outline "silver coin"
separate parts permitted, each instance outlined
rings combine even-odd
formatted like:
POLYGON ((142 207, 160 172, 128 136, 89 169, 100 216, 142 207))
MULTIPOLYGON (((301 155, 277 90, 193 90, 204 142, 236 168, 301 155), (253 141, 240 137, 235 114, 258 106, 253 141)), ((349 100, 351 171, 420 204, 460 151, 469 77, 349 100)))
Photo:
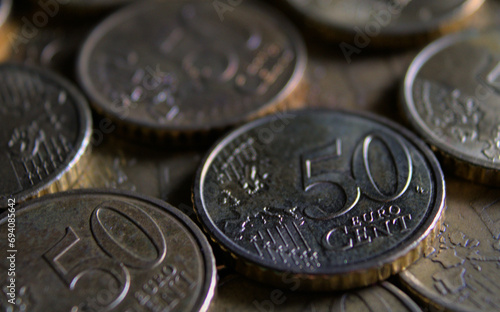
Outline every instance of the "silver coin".
POLYGON ((41 194, 65 189, 72 180, 78 175, 79 163, 86 153, 91 133, 91 117, 90 110, 84 97, 77 89, 64 79, 47 71, 13 64, 5 64, 0 66, 0 117, 1 121, 0 132, 0 144, 2 148, 0 152, 1 175, 0 184, 0 207, 6 207, 7 198, 13 197, 19 202, 41 194))
POLYGON ((82 86, 98 111, 128 126, 160 132, 171 131, 199 131, 225 127, 251 118, 285 99, 297 86, 305 69, 305 50, 302 40, 290 23, 272 9, 245 1, 232 11, 221 15, 210 2, 190 1, 161 1, 142 3, 128 7, 111 16, 95 29, 84 44, 78 63, 78 69, 82 86))
POLYGON ((492 28, 485 31, 470 31, 444 37, 431 44, 418 55, 408 69, 403 85, 404 109, 407 117, 413 126, 420 135, 443 154, 444 163, 451 163, 448 167, 460 176, 480 182, 500 185, 500 111, 498 103, 500 99, 500 29, 492 28))
POLYGON ((414 261, 434 229, 439 222, 444 208, 444 180, 439 164, 428 147, 408 131, 386 120, 351 113, 319 110, 287 113, 258 120, 235 130, 213 147, 197 173, 193 194, 196 211, 207 232, 239 261, 236 267, 242 273, 269 283, 281 285, 287 272, 297 280, 302 289, 334 289, 360 287, 386 278, 414 261))
MULTIPOLYGON (((208 242, 193 222, 175 208, 161 201, 123 192, 110 192, 106 190, 89 190, 55 194, 31 201, 17 208, 15 229, 16 237, 14 246, 7 245, 7 239, 1 239, 0 246, 5 251, 14 249, 8 256, 15 257, 15 309, 22 311, 126 311, 207 311, 214 295, 215 281, 215 262, 208 242)), ((0 268, 2 274, 0 300, 4 311, 14 307, 7 301, 13 297, 4 292, 12 282, 7 274, 12 262, 6 257, 1 257, 0 268)), ((4 238, 8 236, 9 218, 4 214, 0 222, 0 235, 4 238)))

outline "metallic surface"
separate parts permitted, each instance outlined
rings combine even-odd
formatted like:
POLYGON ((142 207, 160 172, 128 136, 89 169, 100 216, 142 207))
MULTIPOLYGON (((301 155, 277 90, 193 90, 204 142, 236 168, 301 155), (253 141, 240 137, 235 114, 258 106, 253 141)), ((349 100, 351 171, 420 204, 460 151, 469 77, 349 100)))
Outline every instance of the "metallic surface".
MULTIPOLYGON (((107 188, 132 191, 164 200, 176 207, 189 216, 193 216, 194 212, 191 202, 191 190, 194 177, 202 157, 201 153, 193 151, 173 152, 158 150, 148 147, 125 143, 118 140, 108 139, 93 148, 86 171, 70 187, 70 189, 103 187, 107 188)), ((94 134, 93 138, 97 140, 98 136, 94 134)))
MULTIPOLYGON (((448 0, 444 1, 420 0, 373 1, 369 0, 287 0, 288 4, 314 24, 318 24, 335 32, 341 31, 345 33, 362 34, 366 38, 374 39, 379 36, 400 37, 424 34, 437 31, 462 20, 474 13, 482 4, 485 0, 448 0)), ((359 42, 363 42, 367 39, 363 39, 359 42)))
POLYGON ((0 144, 2 148, 0 152, 1 175, 0 184, 0 206, 5 207, 7 203, 7 198, 13 197, 19 202, 44 193, 64 190, 80 170, 78 163, 85 160, 85 155, 90 138, 91 126, 91 119, 90 112, 85 99, 75 87, 57 75, 39 69, 10 64, 0 65, 0 117, 2 121, 0 128, 0 144))
POLYGON ((12 4, 12 0, 0 0, 0 26, 2 26, 7 20, 11 12, 12 4))
POLYGON ((93 31, 85 43, 78 62, 78 69, 82 86, 93 102, 96 109, 117 121, 140 131, 147 129, 158 132, 179 131, 189 132, 219 128, 248 120, 286 99, 299 83, 305 69, 306 54, 303 42, 290 23, 278 13, 269 8, 250 2, 244 2, 232 11, 221 15, 210 2, 191 1, 179 1, 147 2, 128 7, 112 15, 93 31), (132 46, 131 42, 141 43, 132 46))
MULTIPOLYGON (((27 311, 173 311, 207 311, 214 294, 215 282, 215 263, 209 244, 198 228, 188 218, 166 203, 131 193, 111 193, 107 190, 89 190, 91 191, 62 193, 28 202, 16 212, 17 251, 16 274, 18 308, 23 307, 27 311)), ((7 238, 7 218, 5 214, 0 222, 0 235, 7 238)), ((2 257, 0 266, 5 273, 9 265, 8 258, 2 257)), ((2 290, 7 284, 9 276, 2 274, 2 290)), ((9 250, 6 240, 1 240, 0 245, 3 250, 9 250)), ((3 308, 7 307, 3 291, 0 298, 3 308)))
POLYGON ((500 311, 500 286, 499 282, 500 276, 500 195, 498 189, 482 187, 468 182, 455 179, 447 178, 447 210, 444 222, 435 245, 429 247, 424 256, 399 276, 410 290, 432 305, 448 311, 500 311))
POLYGON ((273 311, 302 312, 306 311, 313 312, 363 312, 374 311, 397 312, 422 312, 419 306, 414 302, 402 291, 393 285, 387 282, 365 288, 342 293, 314 293, 297 291, 295 283, 291 282, 284 289, 276 289, 247 279, 236 275, 231 275, 219 281, 217 296, 213 306, 213 311, 223 312, 236 311, 273 311))
POLYGON ((386 120, 351 113, 319 110, 286 113, 257 120, 234 131, 218 143, 207 156, 196 177, 194 189, 194 204, 200 220, 210 235, 235 257, 248 264, 248 269, 236 268, 257 279, 279 284, 272 276, 288 272, 301 283, 300 287, 306 289, 342 289, 368 285, 398 272, 417 258, 430 239, 444 209, 444 181, 439 165, 429 149, 410 132, 386 120), (261 276, 249 272, 263 269, 261 276))
POLYGON ((407 117, 415 129, 432 145, 441 151, 445 157, 460 161, 453 168, 458 175, 480 182, 500 185, 500 104, 500 60, 498 56, 500 51, 500 28, 492 28, 482 32, 470 31, 445 37, 431 44, 417 56, 409 68, 404 83, 404 108, 407 117))

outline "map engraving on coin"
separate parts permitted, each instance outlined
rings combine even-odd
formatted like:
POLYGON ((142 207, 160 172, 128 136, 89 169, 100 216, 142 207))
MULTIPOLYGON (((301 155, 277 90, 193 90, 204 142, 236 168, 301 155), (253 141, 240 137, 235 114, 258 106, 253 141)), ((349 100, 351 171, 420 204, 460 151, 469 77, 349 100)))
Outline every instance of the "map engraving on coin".
POLYGON ((314 277, 302 280, 305 288, 347 288, 370 284, 398 271, 413 261, 440 218, 444 203, 444 181, 439 165, 428 148, 411 133, 391 123, 349 113, 326 111, 289 112, 277 120, 276 116, 261 119, 234 131, 216 145, 207 157, 196 178, 194 192, 195 209, 206 229, 215 240, 237 257, 257 266, 276 272, 290 272, 295 275, 314 277))
POLYGON ((277 13, 268 8, 245 2, 221 20, 211 3, 191 0, 141 3, 124 9, 109 17, 89 36, 80 55, 78 67, 82 85, 98 111, 128 125, 156 131, 198 131, 224 127, 247 120, 281 102, 296 88, 305 70, 305 50, 302 39, 290 24, 277 13), (138 45, 131 45, 130 42, 142 42, 138 45))
POLYGON ((428 248, 423 257, 416 262, 400 275, 404 283, 414 292, 426 302, 430 301, 433 306, 455 311, 498 311, 500 307, 500 287, 498 281, 500 274, 500 195, 498 190, 482 188, 464 181, 447 179, 448 195, 447 201, 448 205, 447 212, 443 225, 438 234, 438 242, 428 248))

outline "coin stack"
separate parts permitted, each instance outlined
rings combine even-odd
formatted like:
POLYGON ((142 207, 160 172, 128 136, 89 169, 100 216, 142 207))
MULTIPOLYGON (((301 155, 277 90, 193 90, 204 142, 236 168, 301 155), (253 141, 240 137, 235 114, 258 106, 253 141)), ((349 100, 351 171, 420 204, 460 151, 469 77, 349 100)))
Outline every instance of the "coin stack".
POLYGON ((15 0, 0 0, 0 250, 0 311, 127 311, 500 311, 500 53, 500 2, 492 0, 273 0, 15 0))

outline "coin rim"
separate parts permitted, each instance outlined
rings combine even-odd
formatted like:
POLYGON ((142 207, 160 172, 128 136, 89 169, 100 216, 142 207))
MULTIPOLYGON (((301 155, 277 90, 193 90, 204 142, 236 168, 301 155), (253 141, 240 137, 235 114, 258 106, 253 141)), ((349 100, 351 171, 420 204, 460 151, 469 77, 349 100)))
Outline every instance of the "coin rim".
MULTIPOLYGON (((380 124, 389 130, 394 131, 412 144, 421 153, 432 172, 432 178, 435 183, 435 195, 432 199, 432 206, 426 213, 426 217, 420 222, 413 235, 400 243, 385 253, 357 263, 328 268, 328 272, 302 272, 295 269, 289 269, 266 264, 258 257, 253 255, 227 237, 214 223, 204 207, 203 196, 200 192, 206 172, 219 152, 235 138, 252 129, 256 128, 273 120, 273 115, 253 121, 232 131, 213 145, 202 161, 195 178, 193 193, 193 201, 195 212, 208 235, 227 252, 238 259, 265 270, 270 270, 279 274, 288 273, 300 276, 304 275, 313 278, 322 278, 326 275, 330 276, 356 274, 369 276, 373 271, 398 262, 418 248, 429 236, 440 222, 444 213, 445 203, 445 185, 444 176, 437 160, 432 152, 422 140, 408 130, 387 118, 364 112, 354 112, 346 110, 333 110, 321 109, 309 109, 286 112, 296 116, 316 114, 320 115, 329 114, 339 115, 346 114, 359 118, 364 118, 380 124)), ((393 274, 398 273, 398 268, 395 268, 393 274)))
MULTIPOLYGON (((162 212, 169 214, 190 232, 197 244, 199 248, 202 259, 203 257, 204 273, 203 285, 200 297, 196 302, 193 308, 195 310, 204 312, 208 310, 215 295, 217 274, 215 259, 210 245, 207 239, 200 229, 190 218, 175 207, 164 201, 155 198, 130 191, 99 188, 90 188, 88 189, 80 189, 67 191, 48 195, 24 202, 16 210, 16 218, 19 218, 21 214, 28 213, 34 209, 44 209, 43 203, 55 200, 62 200, 66 197, 73 198, 80 198, 83 202, 87 196, 111 195, 128 199, 129 198, 141 201, 153 206, 162 212)), ((4 225, 7 221, 8 217, 8 210, 0 215, 0 226, 4 225)))
POLYGON ((79 127, 73 149, 67 156, 60 166, 44 179, 33 187, 25 188, 21 191, 17 193, 0 195, 0 207, 6 207, 8 198, 14 198, 19 202, 21 202, 41 194, 50 188, 59 181, 62 182, 61 188, 66 188, 64 178, 66 174, 71 175, 72 171, 77 170, 77 163, 84 158, 90 149, 90 140, 92 133, 92 121, 91 112, 86 99, 76 87, 68 80, 60 75, 40 67, 11 63, 4 63, 0 65, 0 71, 15 70, 26 74, 30 76, 36 76, 47 80, 68 93, 72 98, 79 127))
MULTIPOLYGON (((475 13, 483 4, 486 0, 465 0, 463 3, 453 10, 448 12, 437 19, 433 19, 431 23, 426 22, 416 23, 405 28, 398 27, 389 29, 381 24, 381 32, 376 36, 388 36, 392 37, 407 36, 413 36, 432 32, 438 30, 444 26, 462 22, 462 20, 466 19, 475 13)), ((324 27, 328 27, 334 31, 340 31, 346 33, 356 34, 356 31, 352 28, 366 26, 369 21, 355 25, 347 25, 333 21, 325 16, 315 14, 310 10, 302 10, 300 5, 295 4, 293 0, 278 0, 283 2, 299 14, 309 20, 324 27)), ((395 16, 391 13, 391 17, 395 16)))
MULTIPOLYGON (((127 127, 137 127, 160 132, 179 132, 206 131, 212 129, 217 129, 244 122, 253 116, 267 110, 285 100, 299 85, 305 76, 307 61, 307 52, 303 38, 293 24, 286 19, 281 12, 263 3, 245 2, 240 9, 252 10, 262 15, 267 15, 269 23, 273 24, 289 41, 295 53, 295 67, 291 76, 282 89, 264 104, 243 115, 239 114, 216 123, 181 125, 163 124, 141 120, 131 120, 127 117, 123 118, 109 108, 111 101, 96 88, 89 71, 91 58, 97 44, 119 25, 143 11, 151 10, 156 5, 165 5, 166 1, 153 1, 149 0, 131 4, 113 13, 96 26, 84 41, 77 58, 78 83, 90 99, 91 104, 98 112, 107 116, 127 127)), ((192 3, 207 4, 204 1, 193 0, 192 3)), ((175 0, 180 3, 183 1, 175 0)))
MULTIPOLYGON (((437 54, 448 48, 460 43, 465 43, 469 40, 479 35, 481 36, 490 32, 500 32, 500 27, 492 27, 484 30, 472 29, 449 35, 436 40, 428 45, 421 51, 417 55, 410 64, 404 78, 401 87, 401 101, 406 118, 412 126, 425 141, 443 153, 445 157, 452 157, 469 165, 475 168, 483 170, 500 170, 500 163, 488 162, 485 160, 462 153, 454 148, 457 144, 447 145, 429 128, 417 111, 413 95, 413 89, 414 83, 422 67, 432 58, 437 54)), ((494 175, 493 171, 490 175, 494 175)))

